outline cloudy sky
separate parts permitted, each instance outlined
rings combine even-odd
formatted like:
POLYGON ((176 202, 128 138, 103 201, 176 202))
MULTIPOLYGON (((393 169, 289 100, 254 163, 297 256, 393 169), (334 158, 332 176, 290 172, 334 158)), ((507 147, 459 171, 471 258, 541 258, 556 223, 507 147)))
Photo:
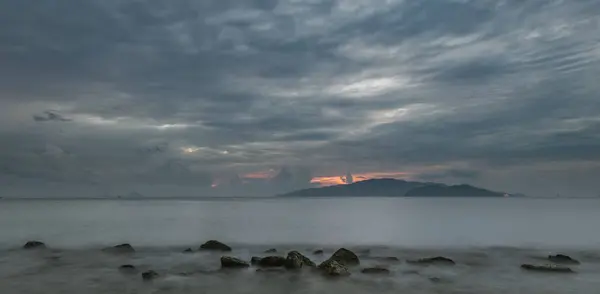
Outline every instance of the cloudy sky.
POLYGON ((600 195, 600 21, 600 2, 593 0, 232 0, 65 0, 43 1, 4 0, 0 2, 0 188, 4 196, 87 195, 95 196, 134 193, 168 196, 199 195, 267 195, 305 187, 342 183, 350 172, 355 181, 368 178, 388 177, 456 183, 470 183, 493 189, 537 195, 593 196, 600 195))

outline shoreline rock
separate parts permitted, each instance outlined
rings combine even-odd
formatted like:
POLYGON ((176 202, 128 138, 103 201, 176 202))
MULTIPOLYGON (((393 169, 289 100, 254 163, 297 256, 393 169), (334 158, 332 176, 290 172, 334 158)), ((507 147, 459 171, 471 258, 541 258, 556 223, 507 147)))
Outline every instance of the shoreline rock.
POLYGON ((233 251, 231 247, 219 241, 215 240, 209 240, 200 246, 200 250, 222 251, 228 251, 226 252, 233 251))
POLYGON ((548 260, 554 262, 554 263, 571 264, 579 264, 581 263, 577 260, 567 255, 562 254, 559 254, 555 255, 550 255, 548 256, 548 260))
POLYGON ((286 262, 286 258, 285 258, 281 256, 268 256, 260 259, 256 264, 261 267, 282 267, 284 266, 286 262))
POLYGON ((319 249, 320 250, 317 250, 313 251, 313 254, 316 255, 320 255, 324 254, 324 251, 319 249))
POLYGON ((133 253, 136 251, 135 250, 132 245, 131 245, 128 243, 123 243, 125 244, 120 244, 112 247, 104 248, 103 251, 113 253, 120 254, 124 254, 133 253))
POLYGON ((340 248, 328 259, 330 260, 334 260, 341 264, 345 266, 349 266, 358 265, 360 264, 360 260, 358 256, 353 252, 345 248, 340 248))
POLYGON ((277 253, 277 249, 273 248, 267 250, 265 250, 264 253, 277 253))
POLYGON ((246 268, 250 266, 251 265, 247 262, 238 258, 229 256, 222 256, 220 259, 222 269, 223 268, 246 268))
POLYGON ((574 273, 574 272, 571 268, 567 267, 559 266, 550 264, 542 265, 522 264, 521 267, 522 269, 530 271, 544 272, 561 273, 574 273))
POLYGON ((152 280, 153 280, 159 277, 159 274, 152 270, 148 270, 150 271, 143 272, 141 275, 143 280, 147 281, 152 280))
POLYGON ((364 274, 389 274, 391 273, 389 269, 381 267, 372 267, 368 268, 364 268, 360 271, 364 274))
POLYGON ((324 275, 329 276, 346 276, 350 275, 350 272, 349 272, 347 267, 333 259, 328 259, 319 265, 318 268, 324 275))
POLYGON ((29 241, 25 243, 22 248, 25 249, 43 249, 47 248, 45 244, 46 243, 44 243, 40 241, 29 241))
POLYGON ((308 258, 297 251, 292 251, 290 252, 289 252, 285 260, 284 265, 286 268, 291 269, 299 269, 303 267, 304 266, 314 267, 317 265, 308 258))
POLYGON ((438 257, 423 258, 415 260, 409 260, 406 262, 413 264, 432 265, 430 264, 449 265, 456 265, 455 261, 449 258, 441 256, 436 256, 438 257))

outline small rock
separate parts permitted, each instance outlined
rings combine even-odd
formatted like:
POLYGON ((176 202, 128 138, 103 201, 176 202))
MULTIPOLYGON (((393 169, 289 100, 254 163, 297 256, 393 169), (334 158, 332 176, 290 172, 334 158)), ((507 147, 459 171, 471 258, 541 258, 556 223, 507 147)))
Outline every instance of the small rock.
POLYGON ((556 263, 571 264, 580 264, 580 262, 578 260, 574 259, 569 256, 561 254, 556 254, 558 255, 549 255, 548 258, 551 261, 556 263))
POLYGON ((223 251, 230 251, 233 249, 232 248, 225 244, 221 242, 214 240, 210 240, 200 246, 200 250, 204 250, 223 251))
POLYGON ((130 244, 126 243, 124 244, 122 244, 107 248, 106 248, 102 250, 108 252, 113 253, 124 254, 129 253, 133 253, 136 251, 135 250, 130 244))
POLYGON ((268 257, 261 258, 257 263, 259 266, 264 267, 280 267, 284 266, 286 262, 286 258, 279 256, 266 256, 268 257))
POLYGON ((311 267, 315 267, 317 265, 308 258, 297 251, 292 251, 288 253, 288 254, 285 261, 284 266, 289 269, 299 269, 306 265, 307 266, 311 267))
POLYGON ((340 248, 342 249, 339 249, 332 255, 330 259, 342 264, 345 266, 349 266, 356 265, 360 264, 359 258, 356 254, 349 250, 344 248, 340 248))
POLYGON ((440 256, 428 258, 423 258, 416 260, 411 260, 407 261, 408 263, 419 264, 428 264, 426 265, 433 264, 456 265, 455 264, 455 263, 452 259, 440 256))
POLYGON ((222 268, 246 268, 250 266, 247 262, 237 258, 228 256, 224 256, 220 258, 222 268))
POLYGON ((260 257, 253 256, 252 258, 251 256, 251 264, 253 265, 257 265, 259 263, 262 258, 260 257))
POLYGON ((350 275, 350 273, 346 267, 342 264, 332 259, 328 259, 330 260, 325 261, 318 266, 318 267, 324 275, 329 276, 345 276, 350 275))
POLYGON ((264 253, 276 253, 277 251, 277 249, 273 248, 270 249, 266 250, 265 249, 264 253))
POLYGON ((46 248, 46 246, 43 242, 37 241, 28 241, 23 247, 23 249, 42 249, 46 248))
POLYGON ((574 272, 571 268, 553 265, 549 264, 545 265, 538 265, 525 264, 521 265, 522 270, 523 269, 532 271, 545 272, 566 273, 574 273, 574 272))
POLYGON ((159 275, 155 271, 151 270, 144 272, 141 275, 143 280, 147 281, 152 280, 158 277, 159 275))
POLYGON ((440 283, 444 281, 441 278, 437 277, 430 277, 428 278, 431 282, 436 283, 440 283))
POLYGON ((184 250, 183 253, 193 253, 193 249, 192 248, 188 248, 184 250))
POLYGON ((119 268, 120 271, 123 272, 129 273, 134 272, 137 270, 135 266, 133 265, 128 264, 124 265, 121 265, 119 268))
POLYGON ((367 274, 388 274, 390 273, 389 269, 381 267, 372 267, 370 268, 365 268, 361 270, 362 273, 367 274))
POLYGON ((319 249, 320 250, 316 250, 312 253, 315 255, 320 255, 324 254, 324 251, 319 249))

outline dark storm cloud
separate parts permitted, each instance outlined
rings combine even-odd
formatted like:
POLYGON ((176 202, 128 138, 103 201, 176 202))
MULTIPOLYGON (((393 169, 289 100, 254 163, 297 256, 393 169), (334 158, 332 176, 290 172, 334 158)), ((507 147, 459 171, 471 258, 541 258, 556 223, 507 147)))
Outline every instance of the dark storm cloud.
MULTIPOLYGON (((124 0, 88 1, 63 0, 33 4, 15 0, 0 2, 0 115, 0 168, 10 178, 110 185, 174 184, 202 194, 216 192, 208 184, 220 181, 218 174, 246 174, 274 167, 281 172, 272 180, 253 184, 252 194, 279 192, 308 185, 312 175, 342 175, 348 172, 406 171, 421 177, 483 181, 495 173, 502 185, 511 186, 510 178, 496 174, 502 170, 533 170, 543 175, 549 160, 570 171, 580 163, 598 162, 600 101, 597 97, 600 54, 597 17, 600 7, 595 1, 560 2, 542 1, 433 1, 331 0, 302 2, 281 0, 228 1, 128 1, 124 0)), ((243 194, 249 186, 233 185, 217 193, 243 194)), ((593 182, 580 191, 598 189, 593 182)))

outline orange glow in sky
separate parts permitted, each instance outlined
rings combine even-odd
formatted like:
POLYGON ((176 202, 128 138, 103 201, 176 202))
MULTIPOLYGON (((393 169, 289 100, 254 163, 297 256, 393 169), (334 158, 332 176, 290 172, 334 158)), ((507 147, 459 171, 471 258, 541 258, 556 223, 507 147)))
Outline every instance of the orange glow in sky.
MULTIPOLYGON (((365 180, 379 178, 389 178, 402 179, 410 177, 413 174, 406 172, 373 172, 369 173, 358 173, 353 175, 354 182, 364 181, 365 180)), ((311 183, 316 184, 323 186, 328 186, 345 184, 342 178, 344 175, 338 176, 328 176, 314 177, 311 181, 311 183)))
POLYGON ((276 175, 276 171, 273 169, 268 169, 270 170, 260 171, 254 172, 246 174, 243 175, 242 178, 253 179, 268 179, 272 178, 276 175))

